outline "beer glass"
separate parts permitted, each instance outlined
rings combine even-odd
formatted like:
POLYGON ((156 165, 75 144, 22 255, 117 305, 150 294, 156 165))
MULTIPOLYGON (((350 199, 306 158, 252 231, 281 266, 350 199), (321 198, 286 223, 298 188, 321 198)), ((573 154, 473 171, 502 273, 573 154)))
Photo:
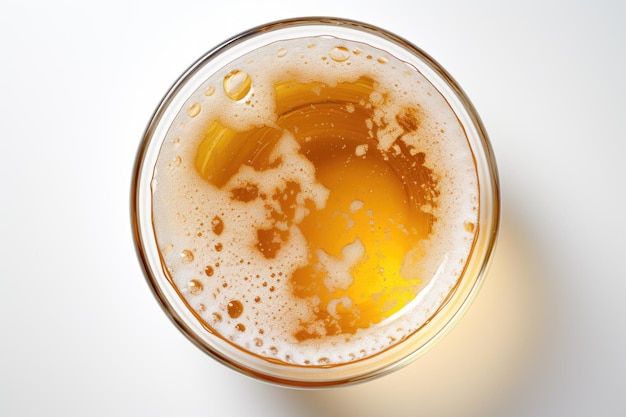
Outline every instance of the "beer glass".
POLYGON ((456 82, 435 60, 407 40, 369 24, 336 18, 300 18, 269 23, 232 37, 202 56, 175 82, 154 113, 139 148, 133 180, 132 216, 137 252, 149 285, 165 312, 186 337, 213 358, 242 373, 274 384, 296 387, 326 387, 364 381, 400 368, 424 353, 455 324, 478 291, 495 244, 499 218, 499 196, 496 166, 489 140, 477 112, 456 82))

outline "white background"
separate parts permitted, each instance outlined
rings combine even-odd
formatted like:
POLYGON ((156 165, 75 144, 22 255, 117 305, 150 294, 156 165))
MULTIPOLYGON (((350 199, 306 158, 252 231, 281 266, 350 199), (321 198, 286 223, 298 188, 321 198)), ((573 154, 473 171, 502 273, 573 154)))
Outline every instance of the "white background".
POLYGON ((625 416, 626 410, 626 212, 623 207, 626 175, 626 8, 621 1, 440 1, 258 1, 133 1, 93 3, 74 1, 3 1, 0 14, 0 416, 376 416, 625 416), (365 21, 388 29, 416 43, 447 68, 470 96, 489 131, 500 169, 503 204, 502 226, 498 248, 482 291, 460 324, 427 355, 395 374, 362 385, 315 392, 287 390, 255 382, 216 363, 187 341, 161 311, 142 275, 132 241, 129 208, 131 175, 135 154, 144 129, 160 99, 179 75, 204 52, 232 35, 264 22, 301 15, 332 15, 365 21))

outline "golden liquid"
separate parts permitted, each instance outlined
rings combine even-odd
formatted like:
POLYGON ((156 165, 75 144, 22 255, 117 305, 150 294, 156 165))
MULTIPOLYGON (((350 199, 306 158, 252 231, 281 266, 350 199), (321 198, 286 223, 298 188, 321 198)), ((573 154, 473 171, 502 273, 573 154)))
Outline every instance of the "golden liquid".
POLYGON ((402 135, 419 129, 421 116, 419 108, 405 108, 393 116, 402 129, 390 151, 379 151, 377 136, 379 127, 372 120, 376 106, 369 100, 376 87, 373 79, 363 77, 354 82, 330 86, 319 83, 284 82, 275 85, 276 119, 275 126, 265 126, 245 131, 234 131, 219 119, 210 123, 197 150, 195 166, 200 176, 221 189, 245 164, 260 172, 272 168, 270 153, 285 131, 289 131, 300 145, 300 151, 315 167, 315 178, 330 191, 325 207, 318 210, 311 201, 307 201, 308 215, 296 223, 294 207, 301 186, 296 182, 288 182, 286 188, 269 195, 262 194, 254 183, 231 190, 231 199, 245 202, 257 199, 279 202, 280 209, 272 209, 270 215, 275 227, 257 230, 257 250, 267 259, 274 259, 289 238, 288 226, 297 225, 308 243, 309 264, 287 277, 293 297, 304 298, 318 297, 319 305, 310 321, 300 323, 293 336, 300 341, 322 337, 326 335, 352 334, 395 314, 413 300, 428 277, 404 276, 400 273, 407 253, 418 246, 419 242, 428 238, 436 218, 431 214, 436 205, 438 192, 436 178, 432 171, 423 165, 424 155, 402 141, 402 135), (347 255, 345 249, 351 245, 364 248, 364 255, 348 265, 349 285, 333 285, 324 262, 330 259, 340 263, 347 255))

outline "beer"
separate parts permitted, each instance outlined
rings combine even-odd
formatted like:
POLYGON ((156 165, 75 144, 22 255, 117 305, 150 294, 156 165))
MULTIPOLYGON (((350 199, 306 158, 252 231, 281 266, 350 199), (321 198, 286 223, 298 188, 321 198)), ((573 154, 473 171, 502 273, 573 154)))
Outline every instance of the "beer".
POLYGON ((268 42, 230 60, 199 81, 178 108, 160 142, 150 181, 150 216, 161 269, 179 300, 206 332, 245 354, 278 366, 328 369, 366 360, 400 345, 432 320, 457 289, 470 260, 479 229, 480 195, 476 157, 469 143, 466 128, 444 95, 414 66, 368 43, 330 36, 300 36, 268 42))

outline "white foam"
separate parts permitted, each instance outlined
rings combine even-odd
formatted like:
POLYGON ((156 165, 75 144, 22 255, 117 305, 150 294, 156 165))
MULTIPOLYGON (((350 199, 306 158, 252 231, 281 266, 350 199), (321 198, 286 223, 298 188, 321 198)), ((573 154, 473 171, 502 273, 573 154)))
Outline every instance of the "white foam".
MULTIPOLYGON (((458 279, 471 247, 473 236, 463 227, 466 222, 477 224, 477 183, 472 155, 462 128, 446 102, 432 85, 414 69, 382 51, 360 44, 327 37, 280 42, 260 48, 256 53, 237 60, 219 71, 197 90, 184 105, 164 141, 156 167, 153 194, 155 231, 168 272, 189 303, 205 321, 226 338, 259 355, 299 364, 342 363, 377 353, 419 328, 437 308, 458 279), (330 193, 316 178, 314 165, 299 151, 301 147, 290 132, 284 132, 270 154, 272 169, 258 171, 244 164, 221 189, 202 179, 194 168, 195 154, 207 125, 216 119, 234 130, 245 130, 255 126, 275 125, 274 84, 280 79, 294 79, 301 83, 320 82, 330 85, 354 81, 363 75, 377 80, 377 90, 370 98, 370 104, 386 102, 384 108, 375 108, 373 119, 366 121, 369 129, 379 126, 378 150, 391 150, 402 128, 395 116, 408 106, 418 109, 422 115, 420 128, 401 137, 403 141, 426 154, 425 165, 436 173, 439 192, 436 210, 437 221, 428 241, 422 242, 405 255, 401 273, 408 278, 415 276, 427 277, 418 296, 400 312, 378 324, 356 332, 347 344, 345 334, 298 342, 293 334, 298 323, 307 322, 320 306, 318 297, 298 298, 293 296, 289 277, 294 271, 307 265, 310 257, 306 240, 298 226, 309 213, 310 208, 322 209, 330 193), (270 213, 282 213, 280 202, 271 198, 236 201, 231 198, 232 190, 254 184, 260 193, 269 196, 286 190, 290 181, 300 185, 290 222, 278 222, 270 213), (242 100, 233 100, 224 93, 221 80, 233 70, 243 71, 252 77, 252 88, 242 100), (259 229, 274 230, 274 239, 280 246, 274 257, 267 258, 257 249, 259 229), (234 318, 227 316, 227 306, 234 299, 243 304, 243 314, 234 318), (186 289, 191 279, 201 282, 203 291, 195 295, 186 289), (211 225, 217 218, 224 228, 217 234, 211 225), (208 265, 215 273, 209 277, 205 272, 208 265), (186 253, 186 262, 181 262, 181 253, 186 253), (332 50, 338 60, 331 59, 332 50)), ((344 247, 341 259, 318 250, 317 257, 328 274, 324 283, 328 290, 349 287, 354 279, 348 270, 365 254, 359 239, 344 247)), ((346 297, 332 300, 326 308, 333 317, 339 307, 349 308, 353 300, 346 297)), ((353 214, 363 208, 363 201, 352 201, 349 210, 353 214)), ((311 323, 308 331, 325 333, 321 323, 311 323)), ((364 157, 372 148, 356 148, 356 156, 364 157)))
POLYGON ((323 281, 326 288, 331 293, 339 289, 347 290, 352 284, 354 280, 350 271, 365 254, 365 248, 358 238, 353 242, 345 246, 341 251, 342 257, 338 258, 331 256, 321 249, 317 251, 320 267, 327 273, 323 281))
POLYGON ((349 208, 351 213, 355 213, 362 208, 363 208, 364 204, 363 201, 357 200, 353 200, 355 201, 352 201, 349 208))
POLYGON ((364 156, 366 153, 368 149, 368 145, 366 144, 361 144, 363 145, 358 145, 355 150, 355 155, 358 156, 364 156))

